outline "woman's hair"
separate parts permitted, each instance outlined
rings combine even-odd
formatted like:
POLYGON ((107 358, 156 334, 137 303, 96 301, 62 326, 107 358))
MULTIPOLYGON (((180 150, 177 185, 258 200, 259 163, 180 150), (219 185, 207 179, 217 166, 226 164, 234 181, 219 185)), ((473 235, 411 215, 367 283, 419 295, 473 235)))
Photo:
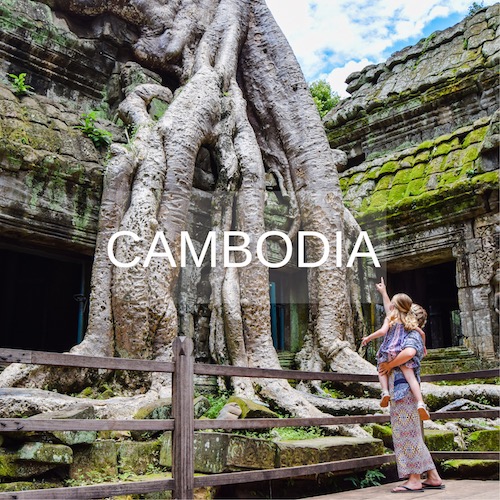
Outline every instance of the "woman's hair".
POLYGON ((394 306, 388 317, 390 326, 397 322, 401 322, 406 330, 414 330, 418 325, 417 317, 411 309, 413 303, 411 298, 407 295, 403 293, 399 293, 394 295, 391 301, 392 305, 394 306))
POLYGON ((427 321, 428 316, 426 310, 421 306, 419 304, 413 303, 412 307, 411 305, 411 310, 415 315, 417 319, 418 325, 421 329, 424 327, 427 321))

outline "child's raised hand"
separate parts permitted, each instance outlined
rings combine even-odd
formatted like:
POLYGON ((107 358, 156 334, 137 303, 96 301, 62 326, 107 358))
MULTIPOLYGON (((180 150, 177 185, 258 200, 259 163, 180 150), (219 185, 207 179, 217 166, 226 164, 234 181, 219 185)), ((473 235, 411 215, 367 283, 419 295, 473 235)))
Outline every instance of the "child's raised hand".
POLYGON ((386 291, 386 287, 383 276, 382 278, 381 276, 381 281, 375 285, 377 290, 380 294, 382 294, 386 291))

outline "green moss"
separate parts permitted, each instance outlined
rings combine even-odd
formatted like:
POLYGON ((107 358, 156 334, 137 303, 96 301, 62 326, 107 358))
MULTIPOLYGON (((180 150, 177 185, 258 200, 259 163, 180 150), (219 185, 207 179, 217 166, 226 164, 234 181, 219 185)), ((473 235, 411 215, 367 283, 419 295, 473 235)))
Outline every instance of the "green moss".
POLYGON ((428 165, 425 163, 419 163, 413 167, 411 171, 410 180, 418 179, 424 176, 425 173, 428 165))
POLYGON ((430 451, 453 451, 455 447, 454 440, 454 436, 453 432, 449 431, 445 431, 430 429, 425 429, 424 432, 425 443, 430 451))
POLYGON ((339 179, 340 188, 344 194, 346 192, 349 185, 350 178, 343 177, 339 179))
POLYGON ((428 140, 423 142, 418 145, 416 151, 419 152, 419 151, 431 149, 434 145, 434 141, 432 140, 428 140))
POLYGON ((389 173, 394 173, 398 171, 400 167, 400 166, 399 162, 395 161, 389 161, 385 163, 384 163, 381 168, 379 172, 380 174, 381 175, 389 173))
POLYGON ((399 170, 396 174, 393 181, 393 185, 403 184, 407 184, 410 181, 411 177, 412 169, 402 169, 404 170, 399 170))
POLYGON ((370 208, 373 209, 379 209, 386 206, 388 201, 389 195, 389 190, 381 190, 373 193, 370 199, 369 204, 370 208))
POLYGON ((461 157, 461 163, 464 164, 473 161, 477 159, 479 155, 479 147, 469 146, 463 153, 461 157))
POLYGON ((426 182, 424 178, 420 178, 418 179, 412 180, 408 185, 406 193, 407 196, 418 196, 422 191, 425 187, 426 182))
POLYGON ((379 177, 381 168, 379 167, 372 167, 365 175, 363 180, 371 180, 376 179, 379 177))
POLYGON ((487 126, 474 130, 468 134, 467 135, 463 141, 462 146, 464 148, 466 148, 475 143, 481 143, 484 139, 486 135, 488 130, 487 126))
POLYGON ((382 177, 376 185, 375 190, 376 191, 385 190, 389 189, 392 183, 393 176, 387 175, 383 177, 382 177))
POLYGON ((447 142, 443 142, 443 143, 437 146, 433 151, 433 156, 435 157, 439 156, 446 155, 452 150, 452 148, 451 144, 447 142))
POLYGON ((415 163, 419 163, 426 162, 428 161, 431 155, 431 154, 430 150, 426 150, 419 152, 415 157, 415 163))
POLYGON ((476 431, 470 434, 467 439, 467 449, 470 451, 500 451, 500 428, 495 430, 482 430, 476 431))
POLYGON ((401 200, 405 196, 407 187, 406 185, 400 184, 402 185, 397 185, 392 187, 389 193, 389 197, 388 201, 391 205, 401 200))

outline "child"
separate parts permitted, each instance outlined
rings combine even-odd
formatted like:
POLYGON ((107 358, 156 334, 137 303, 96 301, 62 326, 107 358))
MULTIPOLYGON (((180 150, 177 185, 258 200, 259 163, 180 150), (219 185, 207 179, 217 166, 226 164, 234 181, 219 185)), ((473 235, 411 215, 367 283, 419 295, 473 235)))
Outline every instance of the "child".
MULTIPOLYGON (((386 317, 383 325, 380 329, 368 336, 362 339, 362 345, 365 345, 372 340, 379 337, 385 336, 384 340, 377 354, 377 362, 380 363, 393 360, 401 351, 402 342, 406 335, 407 331, 415 330, 419 332, 422 337, 425 347, 425 333, 419 328, 416 311, 425 322, 426 316, 425 310, 419 306, 413 304, 411 298, 407 294, 399 293, 394 296, 391 301, 387 303, 384 299, 384 305, 389 309, 389 313, 386 317)), ((419 414, 422 420, 428 420, 430 416, 427 410, 420 390, 420 386, 413 369, 415 366, 411 359, 405 364, 399 367, 408 383, 413 394, 417 401, 417 406, 419 414)), ((378 375, 382 389, 382 394, 381 407, 387 407, 389 403, 390 399, 387 375, 378 375)), ((378 290, 384 297, 385 287, 382 279, 381 284, 377 285, 378 290), (383 291, 380 290, 382 285, 383 291)))

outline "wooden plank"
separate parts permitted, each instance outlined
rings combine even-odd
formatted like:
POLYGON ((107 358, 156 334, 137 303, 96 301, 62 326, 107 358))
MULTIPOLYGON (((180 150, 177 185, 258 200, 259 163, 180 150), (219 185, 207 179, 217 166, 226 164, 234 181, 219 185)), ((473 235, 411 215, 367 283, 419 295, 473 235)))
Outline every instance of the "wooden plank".
POLYGON ((173 349, 175 365, 175 370, 173 375, 172 398, 172 414, 175 423, 172 438, 173 443, 172 458, 172 474, 174 478, 174 484, 173 499, 188 500, 193 498, 194 492, 194 409, 193 401, 194 397, 194 375, 193 370, 194 360, 192 339, 185 337, 177 337, 173 343, 173 349))
POLYGON ((99 499, 121 495, 128 495, 166 491, 173 489, 174 483, 174 479, 160 479, 162 480, 140 481, 123 483, 101 484, 76 487, 54 488, 27 491, 5 492, 0 492, 0 499, 41 500, 68 500, 99 499))
POLYGON ((194 367, 194 373, 200 375, 231 376, 235 376, 259 378, 275 378, 286 379, 309 380, 338 381, 369 382, 377 382, 379 378, 375 375, 365 374, 352 374, 332 372, 311 372, 291 370, 252 368, 223 365, 219 365, 196 363, 194 367))
POLYGON ((465 380, 477 378, 492 378, 500 376, 500 369, 490 369, 488 370, 481 370, 468 372, 458 373, 433 374, 425 375, 421 376, 422 381, 427 382, 447 380, 465 380))
POLYGON ((377 422, 378 423, 389 422, 389 414, 378 414, 376 415, 344 416, 334 417, 336 416, 327 417, 305 418, 259 418, 231 420, 221 420, 213 419, 195 420, 195 430, 220 429, 260 429, 276 427, 315 426, 349 424, 361 424, 377 422))
POLYGON ((0 353, 0 361, 12 363, 20 363, 44 365, 101 369, 115 369, 137 371, 162 372, 172 373, 174 368, 173 363, 160 361, 122 358, 85 356, 68 354, 37 351, 27 351, 11 349, 3 349, 0 353))
POLYGON ((174 426, 174 419, 156 420, 146 420, 132 419, 128 420, 94 419, 52 419, 48 420, 40 419, 15 419, 0 419, 0 432, 20 432, 71 431, 96 430, 94 431, 107 430, 137 430, 152 431, 173 430, 174 426))
MULTIPOLYGON (((288 418, 284 419, 274 418, 226 420, 209 419, 205 420, 195 420, 195 430, 221 429, 261 429, 274 427, 311 426, 354 424, 380 423, 389 422, 390 418, 389 414, 370 414, 368 415, 354 415, 308 418, 288 418)), ((442 412, 431 412, 431 416, 433 420, 445 420, 465 418, 495 418, 500 417, 500 410, 463 410, 465 411, 442 412)))
POLYGON ((431 451, 431 454, 434 459, 441 460, 469 459, 474 460, 500 460, 500 452, 486 451, 487 452, 467 451, 431 451))
POLYGON ((386 455, 373 456, 311 465, 262 470, 215 474, 207 476, 198 476, 194 478, 194 486, 198 487, 213 486, 271 480, 289 478, 331 472, 337 472, 376 467, 386 463, 391 463, 395 461, 394 453, 386 455))

